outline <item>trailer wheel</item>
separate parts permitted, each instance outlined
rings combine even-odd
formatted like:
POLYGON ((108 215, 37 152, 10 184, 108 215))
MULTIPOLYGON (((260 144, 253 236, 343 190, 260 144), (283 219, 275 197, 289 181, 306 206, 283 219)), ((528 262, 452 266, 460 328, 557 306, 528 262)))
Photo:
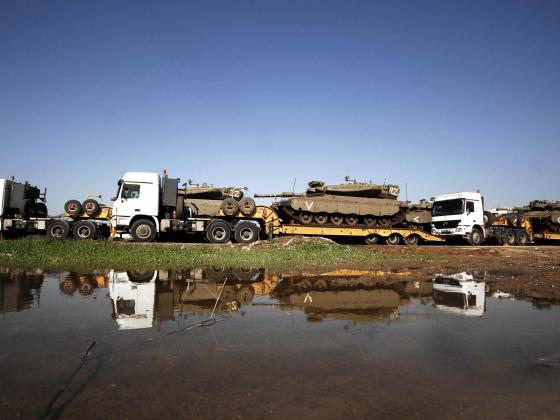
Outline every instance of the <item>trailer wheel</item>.
POLYGON ((237 214, 239 210, 239 206, 237 201, 231 197, 227 197, 229 198, 224 199, 221 205, 221 208, 226 216, 233 216, 237 214))
POLYGON ((241 221, 235 225, 234 232, 234 238, 236 242, 241 243, 252 243, 258 239, 259 231, 258 227, 253 223, 246 221, 241 221))
POLYGON ((227 243, 230 239, 231 233, 231 229, 228 223, 222 220, 216 220, 211 222, 208 226, 206 230, 206 237, 210 243, 227 243))
POLYGON ((473 228, 469 235, 468 236, 467 240, 470 245, 474 246, 478 246, 482 244, 483 239, 483 235, 479 228, 473 228))
POLYGON ((92 199, 86 199, 82 204, 82 208, 86 214, 90 215, 88 216, 93 216, 97 214, 98 213, 100 208, 99 204, 96 200, 92 199))
POLYGON ((503 234, 503 245, 508 246, 512 246, 516 245, 516 236, 514 231, 510 229, 506 229, 503 234))
POLYGON ((483 214, 483 218, 484 226, 488 227, 491 226, 495 218, 494 214, 488 211, 484 211, 483 214))
POLYGON ((371 234, 364 238, 364 243, 367 245, 373 245, 378 243, 379 241, 379 236, 375 234, 371 234))
POLYGON ((65 203, 64 208, 65 212, 70 216, 73 217, 77 216, 81 213, 82 209, 81 204, 78 200, 69 200, 65 203))
POLYGON ((46 231, 47 237, 55 239, 64 239, 68 237, 70 231, 70 227, 69 223, 63 220, 55 220, 47 225, 46 231))
POLYGON ((519 222, 519 219, 517 214, 513 213, 513 214, 508 215, 508 221, 510 225, 514 227, 518 226, 519 222))
POLYGON ((419 237, 416 235, 410 235, 405 238, 404 239, 405 244, 410 246, 414 246, 418 245, 419 241, 419 237))
POLYGON ((96 234, 96 227, 94 223, 88 220, 82 220, 75 223, 72 231, 74 239, 83 240, 89 240, 94 238, 96 234))
POLYGON ((22 219, 28 219, 32 214, 33 210, 33 206, 34 204, 32 200, 28 199, 24 199, 21 203, 19 210, 20 210, 20 215, 22 219))
POLYGON ((529 237, 526 231, 524 230, 520 230, 516 233, 516 237, 518 245, 522 246, 526 246, 529 241, 529 237))
POLYGON ((386 244, 392 246, 397 245, 399 244, 401 239, 400 235, 399 235, 395 233, 391 233, 385 240, 386 244))
POLYGON ((135 242, 151 242, 155 239, 157 232, 154 223, 149 220, 145 219, 141 219, 134 222, 130 229, 130 233, 132 237, 135 242))
POLYGON ((238 207, 239 205, 239 210, 243 215, 248 216, 252 215, 255 212, 256 208, 256 204, 253 198, 249 197, 243 197, 239 202, 238 207))

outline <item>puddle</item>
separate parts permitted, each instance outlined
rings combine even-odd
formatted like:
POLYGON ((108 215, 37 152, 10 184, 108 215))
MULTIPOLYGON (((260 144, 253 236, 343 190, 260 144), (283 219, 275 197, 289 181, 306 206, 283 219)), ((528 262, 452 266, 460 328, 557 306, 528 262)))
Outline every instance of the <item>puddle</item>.
POLYGON ((387 272, 342 269, 328 272, 272 272, 263 269, 231 270, 216 268, 145 272, 45 273, 0 273, 0 418, 35 418, 45 412, 50 400, 78 367, 85 349, 95 341, 92 352, 62 395, 54 402, 50 416, 79 417, 151 418, 164 415, 197 418, 283 418, 290 415, 308 418, 436 417, 560 417, 560 306, 541 292, 523 296, 497 289, 482 276, 465 273, 436 274, 431 278, 416 278, 412 272, 387 272))

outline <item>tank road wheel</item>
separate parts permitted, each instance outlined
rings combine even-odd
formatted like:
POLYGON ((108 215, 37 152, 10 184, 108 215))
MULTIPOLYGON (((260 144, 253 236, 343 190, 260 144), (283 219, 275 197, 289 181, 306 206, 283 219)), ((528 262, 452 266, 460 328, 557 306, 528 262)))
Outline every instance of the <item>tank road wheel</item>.
POLYGON ((70 230, 69 223, 63 220, 55 220, 47 225, 46 233, 48 238, 59 239, 64 239, 68 237, 70 230))
POLYGON ((374 227, 377 223, 377 221, 375 217, 370 215, 368 215, 364 217, 364 222, 367 227, 374 227))
POLYGON ((300 219, 303 224, 311 224, 313 220, 313 215, 310 213, 304 212, 300 215, 300 219))
POLYGON ((378 219, 378 223, 380 227, 385 228, 390 227, 391 225, 391 221, 389 217, 383 216, 378 219))
POLYGON ((225 199, 224 199, 221 205, 221 208, 226 216, 233 216, 237 214, 239 210, 239 206, 237 201, 230 197, 225 199))
POLYGON ((130 232, 132 237, 135 242, 152 242, 155 238, 157 233, 155 224, 149 220, 143 219, 142 220, 138 220, 132 224, 130 232))
POLYGON ((467 240, 470 245, 474 246, 478 246, 482 244, 483 240, 483 233, 477 228, 473 228, 469 235, 468 236, 467 240))
POLYGON ((358 223, 358 216, 354 215, 350 215, 345 217, 346 224, 350 226, 356 226, 358 223))
POLYGON ((391 221, 393 225, 397 225, 402 223, 405 219, 405 217, 404 213, 403 213, 399 211, 399 212, 391 217, 391 221))
POLYGON ((385 243, 392 246, 397 245, 400 243, 401 237, 397 234, 396 233, 392 233, 385 239, 385 243))
POLYGON ((379 241, 379 236, 374 234, 373 234, 364 238, 364 243, 367 245, 373 245, 378 243, 379 241))
POLYGON ((404 239, 405 244, 410 246, 414 246, 418 245, 419 241, 419 237, 416 235, 410 235, 405 238, 404 239))
POLYGON ((256 224, 246 221, 241 221, 236 224, 234 228, 234 238, 237 243, 251 243, 257 240, 259 235, 259 230, 256 224))
POLYGON ((328 220, 328 216, 326 214, 322 213, 314 216, 314 219, 317 224, 322 225, 326 224, 328 220))
POLYGON ((249 197, 243 197, 239 202, 239 210, 243 215, 248 216, 252 215, 255 212, 256 208, 256 204, 253 198, 249 197))
POLYGON ((96 215, 99 211, 100 207, 98 202, 96 200, 92 199, 86 199, 82 204, 82 208, 87 215, 92 216, 96 215))
POLYGON ((512 246, 516 245, 516 237, 515 232, 511 229, 506 229, 503 234, 502 241, 504 246, 512 246))
POLYGON ((81 213, 82 209, 81 204, 78 200, 70 200, 65 203, 64 208, 65 212, 72 217, 76 217, 77 216, 81 213))
POLYGON ((330 216, 330 220, 333 225, 341 225, 343 222, 343 218, 341 215, 337 214, 330 216))
POLYGON ((89 240, 94 238, 96 234, 96 227, 94 223, 88 220, 82 220, 75 223, 72 230, 73 236, 75 239, 82 240, 89 240))
POLYGON ((222 220, 215 220, 210 223, 207 227, 206 232, 206 236, 207 240, 211 243, 225 243, 229 241, 231 234, 231 230, 229 224, 222 220))

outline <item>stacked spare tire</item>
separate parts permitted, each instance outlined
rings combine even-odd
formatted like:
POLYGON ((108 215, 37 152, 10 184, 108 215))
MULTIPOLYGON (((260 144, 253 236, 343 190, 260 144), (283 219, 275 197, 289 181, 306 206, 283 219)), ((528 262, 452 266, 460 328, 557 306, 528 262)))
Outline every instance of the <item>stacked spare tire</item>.
POLYGON ((81 203, 80 201, 72 199, 67 201, 64 206, 64 210, 66 214, 71 217, 76 217, 81 216, 82 212, 91 217, 96 216, 100 211, 101 207, 97 200, 93 199, 87 199, 81 203))

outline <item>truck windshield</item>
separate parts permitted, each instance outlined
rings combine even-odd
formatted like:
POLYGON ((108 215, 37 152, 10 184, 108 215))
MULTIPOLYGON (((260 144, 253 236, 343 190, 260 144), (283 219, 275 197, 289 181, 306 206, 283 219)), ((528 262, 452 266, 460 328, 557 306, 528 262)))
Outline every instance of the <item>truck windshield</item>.
POLYGON ((437 216, 458 215, 464 212, 464 199, 451 199, 453 200, 436 201, 433 206, 432 215, 437 216))

